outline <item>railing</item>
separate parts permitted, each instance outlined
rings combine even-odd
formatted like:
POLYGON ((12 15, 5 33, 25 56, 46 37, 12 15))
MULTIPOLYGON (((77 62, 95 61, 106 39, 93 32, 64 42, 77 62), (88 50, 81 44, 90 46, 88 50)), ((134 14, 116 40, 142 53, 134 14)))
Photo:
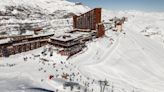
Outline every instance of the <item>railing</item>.
POLYGON ((72 46, 78 44, 80 44, 80 41, 77 41, 66 43, 59 42, 55 41, 51 41, 51 43, 58 45, 64 46, 67 47, 72 46))

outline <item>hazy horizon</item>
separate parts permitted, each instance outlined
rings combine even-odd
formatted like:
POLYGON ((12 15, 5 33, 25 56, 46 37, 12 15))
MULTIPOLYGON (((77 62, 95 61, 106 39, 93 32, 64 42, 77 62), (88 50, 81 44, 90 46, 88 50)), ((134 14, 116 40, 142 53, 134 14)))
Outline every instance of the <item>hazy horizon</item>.
POLYGON ((124 10, 133 10, 148 11, 154 11, 152 12, 157 11, 164 12, 164 0, 69 0, 67 1, 77 2, 81 2, 86 5, 92 8, 97 7, 101 7, 105 9, 112 10, 117 10, 115 11, 124 10))

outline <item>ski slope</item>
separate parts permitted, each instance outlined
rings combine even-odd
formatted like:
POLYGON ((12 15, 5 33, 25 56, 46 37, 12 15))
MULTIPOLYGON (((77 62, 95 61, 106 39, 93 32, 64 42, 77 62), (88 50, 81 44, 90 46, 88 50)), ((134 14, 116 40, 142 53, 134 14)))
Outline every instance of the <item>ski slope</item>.
POLYGON ((163 92, 164 88, 163 89, 164 83, 164 67, 163 69, 164 63, 163 64, 164 58, 164 47, 160 44, 155 41, 145 37, 142 35, 134 31, 132 26, 128 24, 127 24, 124 30, 126 34, 121 34, 121 36, 117 38, 117 39, 113 45, 113 46, 109 47, 105 47, 105 43, 106 45, 110 43, 109 41, 105 41, 103 45, 101 44, 94 44, 87 47, 91 50, 84 55, 82 56, 76 57, 73 61, 79 66, 79 70, 86 76, 90 76, 99 80, 107 79, 114 83, 119 87, 117 88, 121 87, 125 89, 125 90, 136 89, 141 91, 142 92, 163 92), (97 55, 96 54, 96 53, 101 53, 97 55))
MULTIPOLYGON (((164 47, 162 42, 164 41, 163 22, 164 13, 149 13, 137 11, 122 11, 118 12, 110 11, 103 10, 103 20, 107 21, 111 18, 116 16, 121 17, 123 16, 128 17, 128 22, 124 25, 124 29, 123 33, 119 33, 111 32, 111 30, 106 31, 106 36, 102 38, 95 39, 86 43, 87 47, 83 51, 72 57, 68 60, 64 57, 58 54, 57 55, 55 49, 52 57, 50 57, 50 52, 47 51, 45 56, 41 54, 44 48, 48 48, 53 47, 48 45, 35 50, 11 56, 8 58, 0 58, 0 90, 4 92, 48 92, 55 91, 59 90, 59 92, 76 92, 77 89, 70 91, 70 89, 63 89, 63 83, 70 80, 65 80, 61 78, 63 73, 67 73, 71 76, 74 72, 76 75, 73 79, 73 81, 78 82, 82 88, 79 92, 84 92, 85 87, 83 86, 87 83, 91 83, 88 88, 89 92, 93 89, 95 90, 92 92, 100 92, 99 80, 108 80, 109 86, 105 90, 105 92, 112 92, 112 86, 114 91, 115 92, 163 92, 164 88, 164 47), (149 37, 145 37, 144 34, 148 34, 157 33, 157 35, 152 35, 149 37), (54 75, 56 77, 52 80, 48 79, 50 75, 54 75), (146 33, 142 34, 140 32, 146 29, 146 33), (40 57, 35 57, 35 55, 40 55, 40 57), (27 61, 23 60, 27 57, 27 61), (92 83, 92 82, 93 80, 96 80, 92 83), (46 59, 47 61, 42 60, 46 59)), ((16 5, 25 5, 40 9, 44 12, 49 14, 59 10, 63 10, 67 12, 72 12, 78 14, 88 11, 90 8, 86 6, 82 5, 75 5, 75 3, 72 3, 65 0, 0 0, 4 3, 0 3, 0 8, 5 11, 5 6, 16 5)), ((54 32, 55 29, 55 34, 61 34, 65 31, 72 29, 71 25, 72 25, 71 19, 56 19, 54 20, 48 20, 48 24, 50 22, 53 29, 50 31, 54 32)))
MULTIPOLYGON (((54 53, 52 58, 48 55, 50 54, 48 51, 46 57, 41 54, 44 48, 48 48, 52 46, 43 47, 32 51, 14 55, 8 58, 0 58, 0 80, 2 84, 11 86, 8 82, 3 82, 11 79, 21 87, 13 86, 9 89, 4 87, 5 86, 0 86, 0 88, 3 88, 4 92, 12 91, 15 92, 21 91, 30 92, 41 90, 44 92, 50 92, 42 90, 49 90, 56 91, 57 89, 61 92, 71 92, 70 89, 63 89, 62 85, 66 81, 61 78, 62 73, 66 73, 70 74, 75 73, 75 74, 80 73, 81 79, 78 75, 74 79, 74 81, 79 83, 84 86, 85 82, 93 83, 90 81, 95 80, 94 84, 90 85, 89 90, 96 89, 92 92, 99 92, 100 91, 98 80, 108 80, 110 86, 105 89, 105 92, 111 91, 111 87, 114 86, 114 92, 134 92, 151 92, 163 92, 164 88, 163 89, 164 83, 164 68, 163 70, 164 62, 163 64, 164 58, 164 47, 156 41, 142 35, 136 31, 136 26, 132 24, 127 22, 124 27, 125 34, 112 32, 110 30, 106 32, 106 37, 96 39, 92 41, 87 42, 87 47, 80 53, 74 56, 67 61, 66 58, 54 53), (51 75, 58 76, 56 79, 50 80, 47 78, 51 75), (26 61, 23 60, 24 57, 28 57, 28 60, 26 61), (49 60, 45 63, 41 58, 49 60), (40 55, 40 57, 34 57, 34 55, 40 55), (54 69, 54 64, 55 62, 57 65, 54 69), (61 61, 65 63, 61 65, 61 61), (25 81, 29 79, 29 82, 25 81)), ((84 89, 81 89, 81 92, 83 92, 84 89)))

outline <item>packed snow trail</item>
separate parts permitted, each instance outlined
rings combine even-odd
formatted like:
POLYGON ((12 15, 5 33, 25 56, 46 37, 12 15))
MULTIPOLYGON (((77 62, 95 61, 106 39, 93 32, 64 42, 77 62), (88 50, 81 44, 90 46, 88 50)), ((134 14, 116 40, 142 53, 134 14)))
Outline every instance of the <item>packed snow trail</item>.
MULTIPOLYGON (((163 54, 164 50, 162 46, 155 42, 135 32, 128 29, 126 29, 126 35, 123 34, 119 36, 121 37, 116 38, 114 43, 112 44, 110 43, 109 38, 106 37, 99 39, 94 40, 94 42, 90 42, 86 45, 88 45, 88 50, 80 55, 75 57, 68 61, 65 62, 69 63, 70 62, 76 65, 77 65, 79 70, 72 70, 72 72, 79 71, 80 71, 83 76, 86 77, 90 77, 90 79, 101 80, 107 79, 110 83, 110 85, 114 85, 115 89, 116 92, 124 92, 123 90, 130 92, 134 89, 139 92, 152 92, 155 90, 158 92, 162 92, 164 84, 163 78, 164 74, 163 64, 164 58, 163 54)), ((22 54, 18 54, 15 56, 11 56, 11 58, 6 58, 2 64, 5 63, 15 63, 16 65, 17 66, 9 67, 1 67, 0 73, 1 72, 4 76, 4 74, 9 73, 15 75, 19 75, 19 73, 23 74, 26 73, 32 77, 33 81, 37 81, 38 82, 42 79, 47 80, 48 76, 48 75, 56 73, 53 69, 51 65, 51 61, 46 64, 47 65, 42 65, 39 58, 34 58, 33 55, 26 55, 29 57, 29 61, 23 61, 23 57, 20 55, 24 55, 27 53, 20 53, 22 54), (38 71, 42 66, 47 72, 42 71, 38 71), (19 55, 22 57, 17 58, 15 58, 19 56, 19 55), (15 60, 17 59, 18 61, 15 60), (49 63, 50 65, 47 64, 49 63)), ((61 92, 62 90, 61 85, 55 84, 51 83, 51 81, 47 81, 41 83, 43 87, 54 90, 55 86, 55 85, 59 85, 56 87, 59 88, 61 92)), ((62 57, 58 57, 55 53, 54 55, 55 56, 51 58, 47 56, 43 58, 51 59, 57 62, 63 61, 62 57)), ((43 48, 39 48, 39 49, 33 51, 27 52, 30 53, 41 53, 42 49, 43 48)), ((60 70, 63 66, 59 64, 59 68, 60 70)), ((60 72, 69 72, 67 68, 66 70, 60 72)), ((70 66, 68 67, 74 69, 72 68, 74 67, 70 66)), ((94 87, 97 89, 98 85, 94 87)), ((84 77, 84 81, 86 81, 85 79, 84 77)))
POLYGON ((120 43, 115 43, 114 47, 108 48, 103 47, 107 50, 99 49, 96 44, 96 46, 93 44, 94 47, 88 47, 91 51, 88 52, 89 54, 82 55, 78 57, 76 57, 75 62, 79 67, 79 69, 85 76, 89 76, 96 79, 100 79, 102 80, 106 78, 110 80, 115 83, 119 84, 124 88, 126 89, 134 87, 135 88, 142 89, 149 92, 154 92, 152 91, 157 90, 160 92, 160 90, 164 90, 163 88, 164 84, 164 67, 163 69, 164 63, 161 61, 164 61, 164 56, 163 51, 164 53, 164 48, 160 45, 152 40, 143 36, 142 35, 137 33, 132 30, 126 29, 126 34, 122 36, 118 42, 120 43), (98 55, 99 56, 94 55, 96 51, 100 51, 102 53, 98 55), (97 58, 95 57, 100 57, 102 56, 107 56, 103 59, 97 58), (114 50, 109 50, 112 49, 114 50), (134 86, 129 86, 132 85, 134 86))
POLYGON ((82 62, 77 62, 78 64, 76 65, 91 65, 99 63, 101 63, 103 59, 107 57, 111 54, 112 54, 113 51, 118 48, 120 36, 113 42, 115 43, 110 43, 110 40, 107 38, 103 38, 103 40, 101 39, 97 39, 99 42, 95 42, 96 45, 93 46, 93 43, 89 43, 88 46, 89 49, 81 55, 73 58, 74 59, 69 61, 71 62, 82 60, 85 60, 82 62), (104 42, 101 42, 99 41, 103 41, 104 39, 104 42), (94 48, 89 47, 91 46, 94 48), (103 45, 104 45, 106 46, 104 47, 103 45), (100 43, 104 43, 102 44, 100 43))

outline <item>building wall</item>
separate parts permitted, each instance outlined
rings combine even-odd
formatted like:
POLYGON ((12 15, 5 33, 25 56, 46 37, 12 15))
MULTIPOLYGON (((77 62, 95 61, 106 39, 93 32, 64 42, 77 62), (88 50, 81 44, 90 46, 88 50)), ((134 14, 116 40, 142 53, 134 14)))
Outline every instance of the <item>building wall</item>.
POLYGON ((98 27, 97 31, 98 29, 97 33, 97 37, 103 37, 105 35, 105 31, 104 26, 103 24, 98 24, 98 27))
POLYGON ((15 39, 19 41, 13 41, 9 43, 1 44, 0 47, 0 57, 8 57, 8 56, 23 52, 25 52, 31 50, 36 49, 43 46, 48 44, 48 38, 49 38, 53 35, 48 35, 46 36, 36 37, 32 37, 21 39, 23 40, 19 39, 17 39, 17 38, 15 39))
POLYGON ((97 37, 101 37, 105 34, 105 30, 103 24, 101 24, 101 8, 96 8, 83 14, 79 16, 73 16, 73 25, 74 29, 78 30, 79 29, 85 29, 96 30, 97 32, 97 37))
POLYGON ((83 14, 79 16, 75 16, 77 15, 73 16, 73 27, 77 29, 90 29, 95 30, 96 28, 96 24, 101 23, 101 8, 96 8, 83 14))

